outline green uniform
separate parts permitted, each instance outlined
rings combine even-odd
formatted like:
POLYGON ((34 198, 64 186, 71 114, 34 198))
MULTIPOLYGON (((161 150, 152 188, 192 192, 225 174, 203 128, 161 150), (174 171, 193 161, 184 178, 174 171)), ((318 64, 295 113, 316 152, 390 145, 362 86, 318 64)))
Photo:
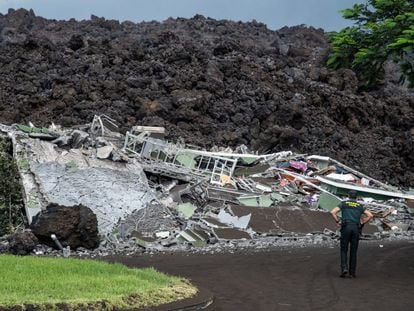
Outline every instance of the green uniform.
POLYGON ((365 208, 359 203, 354 200, 345 200, 339 205, 342 215, 341 240, 340 238, 341 254, 341 264, 342 276, 348 272, 348 265, 347 261, 348 253, 348 246, 350 243, 350 249, 349 272, 351 276, 355 276, 357 261, 357 251, 359 242, 360 230, 361 226, 360 223, 360 219, 365 210, 365 208))
POLYGON ((349 223, 347 222, 359 224, 361 216, 364 212, 365 211, 365 207, 361 204, 353 200, 346 200, 348 201, 344 201, 338 206, 341 210, 342 216, 342 222, 345 223, 349 223))

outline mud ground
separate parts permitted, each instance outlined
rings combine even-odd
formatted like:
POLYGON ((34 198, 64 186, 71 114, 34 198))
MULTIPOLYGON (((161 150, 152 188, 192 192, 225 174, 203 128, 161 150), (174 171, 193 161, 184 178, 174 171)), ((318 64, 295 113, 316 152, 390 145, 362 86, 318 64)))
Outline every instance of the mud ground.
POLYGON ((339 248, 316 247, 300 248, 287 248, 269 251, 239 254, 199 254, 189 255, 184 254, 124 257, 115 257, 108 259, 136 267, 145 267, 152 266, 164 272, 189 278, 195 285, 204 287, 214 294, 214 303, 207 310, 368 310, 391 310, 398 311, 411 310, 414 303, 414 241, 386 243, 374 241, 362 243, 359 250, 357 279, 339 279, 339 248))

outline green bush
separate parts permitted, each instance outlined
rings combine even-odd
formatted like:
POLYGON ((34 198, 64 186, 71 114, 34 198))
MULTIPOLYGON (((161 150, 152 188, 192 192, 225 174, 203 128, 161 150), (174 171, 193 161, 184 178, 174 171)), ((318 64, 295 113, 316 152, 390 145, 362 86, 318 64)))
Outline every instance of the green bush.
POLYGON ((22 187, 19 180, 19 176, 16 164, 13 157, 11 140, 5 137, 0 137, 0 236, 11 233, 12 232, 23 223, 23 219, 22 210, 24 205, 22 195, 23 194, 22 187))

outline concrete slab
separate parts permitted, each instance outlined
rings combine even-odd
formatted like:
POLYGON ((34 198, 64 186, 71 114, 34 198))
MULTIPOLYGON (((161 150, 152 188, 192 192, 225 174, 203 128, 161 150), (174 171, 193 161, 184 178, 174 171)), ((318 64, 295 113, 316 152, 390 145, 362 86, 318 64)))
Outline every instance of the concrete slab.
POLYGON ((209 226, 213 228, 226 227, 227 227, 227 225, 223 223, 212 217, 205 217, 200 220, 209 226))
POLYGON ((244 215, 251 214, 251 219, 249 225, 255 232, 262 233, 278 233, 291 232, 303 234, 317 232, 322 232, 326 228, 336 232, 337 227, 329 213, 321 211, 315 211, 295 206, 280 206, 269 208, 252 207, 236 205, 231 205, 230 208, 233 213, 239 217, 244 215))
MULTIPOLYGON (((26 205, 28 210, 38 211, 45 208, 50 203, 55 203, 64 206, 72 206, 81 204, 90 208, 97 215, 99 231, 102 235, 111 232, 119 221, 125 218, 134 211, 142 209, 155 199, 154 194, 149 189, 145 175, 139 163, 132 159, 129 163, 123 163, 100 160, 83 153, 81 149, 63 150, 48 142, 27 138, 16 139, 17 160, 20 164, 19 171, 23 177, 23 185, 28 197, 26 205)), ((28 213, 28 217, 33 217, 33 213, 28 213)))
POLYGON ((237 239, 251 239, 251 236, 245 231, 240 230, 233 228, 214 228, 213 231, 217 238, 222 239, 228 240, 237 239))

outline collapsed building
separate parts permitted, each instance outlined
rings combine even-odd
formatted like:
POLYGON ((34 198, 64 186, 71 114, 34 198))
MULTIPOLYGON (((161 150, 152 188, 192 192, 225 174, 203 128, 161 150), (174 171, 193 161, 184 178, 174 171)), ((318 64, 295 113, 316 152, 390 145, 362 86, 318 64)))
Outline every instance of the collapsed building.
POLYGON ((414 193, 400 190, 370 177, 331 158, 316 155, 296 154, 290 151, 261 155, 250 152, 246 146, 240 146, 236 150, 215 148, 209 152, 180 142, 171 143, 163 139, 166 129, 161 127, 135 126, 125 134, 121 134, 115 121, 106 115, 94 116, 92 123, 75 128, 65 129, 53 125, 49 128, 22 125, 0 126, 0 132, 7 134, 13 140, 14 154, 24 191, 25 212, 28 224, 43 243, 53 245, 50 235, 56 237, 54 243, 80 247, 93 248, 99 245, 111 250, 134 249, 160 250, 164 248, 200 247, 228 241, 244 243, 264 238, 291 240, 335 239, 338 235, 337 227, 328 213, 352 190, 356 190, 360 200, 375 216, 374 220, 364 228, 363 238, 378 238, 390 236, 413 236, 414 193), (80 216, 70 217, 70 207, 76 207, 80 216), (86 242, 74 242, 71 230, 76 232, 75 237, 86 242), (79 223, 85 226, 79 230, 79 223))

